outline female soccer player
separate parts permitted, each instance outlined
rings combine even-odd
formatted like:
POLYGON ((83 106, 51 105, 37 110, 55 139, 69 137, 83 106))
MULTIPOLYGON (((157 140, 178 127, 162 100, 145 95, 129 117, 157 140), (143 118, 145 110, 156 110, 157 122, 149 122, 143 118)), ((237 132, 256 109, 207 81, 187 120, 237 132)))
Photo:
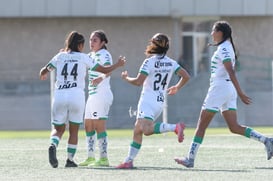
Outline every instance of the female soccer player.
POLYGON ((236 51, 234 45, 232 37, 232 30, 228 22, 224 21, 217 21, 213 26, 211 35, 217 49, 214 53, 211 59, 211 71, 210 86, 202 107, 192 143, 187 157, 181 159, 177 158, 175 160, 177 163, 189 168, 194 166, 194 162, 198 149, 202 142, 205 134, 206 129, 214 116, 220 110, 231 132, 237 134, 253 139, 265 144, 267 155, 267 160, 271 159, 273 152, 273 142, 272 138, 268 138, 252 129, 238 124, 236 111, 237 107, 237 93, 244 104, 250 104, 251 100, 241 89, 235 74, 236 51))
MULTIPOLYGON (((96 71, 89 69, 88 73, 89 77, 89 96, 86 104, 85 113, 85 129, 86 133, 87 155, 87 159, 83 162, 78 165, 83 166, 109 166, 109 163, 107 154, 108 150, 107 151, 108 142, 106 128, 106 122, 108 118, 109 109, 113 101, 113 96, 110 85, 110 75, 106 73, 106 75, 96 71), (98 142, 100 153, 100 159, 96 161, 95 156, 96 138, 98 142), (98 80, 94 86, 94 81, 98 79, 98 80)), ((97 30, 92 32, 90 36, 89 43, 91 51, 90 55, 93 60, 97 63, 103 66, 107 66, 112 65, 112 57, 107 49, 106 45, 108 42, 106 35, 103 30, 97 30)))
POLYGON ((129 169, 133 168, 133 162, 141 147, 143 134, 147 136, 173 131, 178 135, 178 142, 182 142, 184 138, 184 125, 182 122, 177 124, 157 123, 155 121, 162 111, 167 94, 172 95, 176 94, 179 89, 183 87, 190 77, 188 73, 175 61, 170 58, 166 55, 169 48, 169 38, 165 34, 157 33, 152 38, 146 49, 146 55, 150 57, 143 62, 138 74, 137 77, 129 77, 128 72, 124 71, 121 75, 123 79, 131 84, 138 86, 143 86, 141 95, 138 104, 137 117, 134 130, 133 141, 130 145, 128 155, 124 162, 117 166, 118 169, 129 169), (168 87, 171 78, 174 73, 181 77, 177 84, 169 88, 168 87))
POLYGON ((84 91, 85 83, 85 75, 88 68, 105 73, 108 73, 119 67, 124 65, 125 61, 125 58, 120 58, 118 62, 112 66, 104 67, 95 62, 88 55, 81 53, 84 48, 84 39, 83 35, 75 31, 72 31, 65 41, 65 49, 53 57, 46 66, 43 67, 40 71, 40 80, 46 80, 49 71, 56 69, 56 79, 52 112, 52 118, 51 123, 53 125, 50 138, 51 144, 48 150, 49 154, 49 162, 53 168, 58 167, 58 161, 56 155, 56 149, 65 130, 67 121, 69 122, 69 135, 67 149, 67 157, 65 167, 77 167, 77 164, 72 160, 76 152, 78 140, 78 134, 79 126, 83 121, 83 116, 85 105, 85 95, 84 91))

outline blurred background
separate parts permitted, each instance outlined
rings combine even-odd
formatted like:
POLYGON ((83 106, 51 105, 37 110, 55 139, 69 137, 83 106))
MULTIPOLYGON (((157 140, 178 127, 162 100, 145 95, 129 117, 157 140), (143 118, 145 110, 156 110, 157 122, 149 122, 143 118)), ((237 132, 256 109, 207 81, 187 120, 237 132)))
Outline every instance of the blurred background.
MULTIPOLYGON (((130 117, 128 112, 129 108, 136 109, 141 87, 132 86, 121 80, 120 76, 121 70, 128 70, 131 76, 135 76, 145 57, 144 52, 149 39, 157 32, 168 34, 171 39, 171 46, 168 55, 179 62, 192 76, 190 81, 177 95, 168 97, 167 113, 168 121, 173 123, 183 120, 188 127, 195 127, 203 101, 207 92, 209 76, 210 58, 215 49, 206 45, 211 41, 210 34, 213 23, 218 20, 227 20, 233 28, 233 38, 239 57, 240 65, 237 74, 243 90, 253 99, 253 104, 248 106, 244 105, 238 99, 238 111, 239 123, 251 126, 272 126, 272 71, 273 49, 273 1, 268 0, 180 0, 32 0, 0 0, 0 130, 43 130, 50 129, 50 79, 43 81, 39 80, 39 71, 64 45, 64 41, 68 32, 75 30, 83 34, 86 38, 85 53, 89 52, 88 40, 91 32, 98 29, 104 29, 109 40, 108 47, 115 63, 120 54, 127 57, 127 65, 123 68, 119 69, 112 74, 111 83, 114 96, 114 101, 109 115, 108 128, 133 128, 135 117, 130 117)), ((219 113, 210 126, 219 127, 226 125, 219 113)), ((178 77, 174 76, 171 85, 177 81, 178 77)))

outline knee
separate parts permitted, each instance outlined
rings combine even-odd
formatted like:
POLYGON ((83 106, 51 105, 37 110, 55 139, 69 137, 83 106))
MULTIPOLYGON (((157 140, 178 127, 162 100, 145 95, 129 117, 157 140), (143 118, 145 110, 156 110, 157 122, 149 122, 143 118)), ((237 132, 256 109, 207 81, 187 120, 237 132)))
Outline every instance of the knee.
POLYGON ((142 130, 142 131, 145 136, 149 136, 153 134, 154 132, 154 130, 152 125, 146 124, 147 125, 143 125, 142 130))

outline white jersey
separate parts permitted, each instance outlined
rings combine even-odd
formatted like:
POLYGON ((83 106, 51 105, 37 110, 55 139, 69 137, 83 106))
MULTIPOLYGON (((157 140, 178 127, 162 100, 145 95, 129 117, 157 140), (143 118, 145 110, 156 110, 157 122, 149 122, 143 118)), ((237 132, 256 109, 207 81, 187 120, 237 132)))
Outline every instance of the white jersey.
POLYGON ((77 52, 60 52, 55 56, 53 57, 46 67, 50 70, 52 69, 56 69, 56 78, 55 89, 58 90, 77 88, 84 90, 85 86, 85 81, 86 71, 88 68, 95 69, 97 65, 88 55, 83 53, 77 52))
POLYGON ((159 102, 164 102, 164 98, 166 94, 167 89, 172 76, 176 71, 180 69, 180 65, 177 62, 166 56, 160 60, 160 56, 156 55, 145 60, 140 68, 139 72, 143 74, 147 75, 147 77, 144 82, 142 91, 141 96, 150 99, 152 95, 153 99, 152 101, 159 102))
POLYGON ((233 84, 230 80, 230 78, 224 66, 224 62, 231 61, 233 68, 235 67, 235 54, 232 45, 229 41, 225 41, 217 47, 217 49, 211 59, 211 71, 210 86, 202 107, 203 110, 207 110, 211 112, 218 112, 219 110, 222 112, 228 110, 236 110, 237 108, 237 93, 235 88, 233 84))
POLYGON ((217 49, 214 53, 211 59, 211 82, 215 81, 213 80, 224 79, 229 80, 230 78, 224 66, 224 62, 229 61, 231 61, 233 68, 235 67, 235 54, 232 45, 230 41, 225 41, 217 47, 217 49))
POLYGON ((181 68, 177 62, 170 58, 165 55, 163 59, 160 55, 155 55, 145 60, 140 68, 139 73, 147 75, 147 76, 144 82, 140 98, 138 105, 138 118, 145 118, 149 119, 154 120, 159 116, 163 109, 163 105, 167 91, 168 86, 172 76, 175 73, 181 68))
MULTIPOLYGON (((92 79, 99 77, 102 73, 95 71, 94 71, 91 69, 88 70, 89 80, 89 87, 88 85, 89 95, 90 95, 94 94, 101 90, 110 89, 110 76, 109 76, 106 78, 96 86, 92 85, 91 83, 92 79)), ((110 53, 106 49, 102 49, 96 52, 91 52, 89 55, 95 62, 103 66, 108 66, 113 64, 112 57, 110 53)))

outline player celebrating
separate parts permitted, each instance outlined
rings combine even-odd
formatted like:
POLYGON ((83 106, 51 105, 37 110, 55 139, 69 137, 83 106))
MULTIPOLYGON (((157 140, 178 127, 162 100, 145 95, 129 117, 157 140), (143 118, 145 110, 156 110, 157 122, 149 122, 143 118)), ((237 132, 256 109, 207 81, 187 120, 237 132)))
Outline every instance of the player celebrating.
POLYGON ((217 21, 213 26, 211 34, 214 42, 217 49, 211 59, 211 71, 210 86, 206 97, 203 104, 194 137, 187 157, 181 159, 177 158, 175 160, 177 163, 189 168, 194 166, 194 162, 198 149, 202 142, 205 134, 205 131, 215 114, 220 110, 231 132, 237 134, 253 139, 265 144, 267 155, 267 160, 271 159, 273 152, 273 139, 265 137, 265 136, 252 129, 238 124, 236 111, 237 107, 237 93, 244 104, 250 104, 251 100, 241 89, 235 74, 235 66, 236 58, 235 49, 232 37, 232 30, 227 21, 217 21))
POLYGON ((131 84, 138 86, 143 86, 142 92, 138 103, 137 118, 134 130, 133 141, 130 146, 128 155, 124 162, 117 166, 116 168, 121 169, 129 169, 133 168, 133 161, 138 153, 141 147, 143 134, 147 136, 154 134, 158 134, 171 131, 175 132, 178 136, 178 141, 182 142, 184 138, 183 129, 184 131, 184 123, 173 124, 163 123, 158 123, 154 122, 161 113, 163 109, 164 104, 167 94, 172 95, 176 94, 179 89, 183 87, 190 77, 188 73, 175 61, 168 57, 166 54, 169 48, 169 39, 165 34, 157 33, 152 38, 149 44, 146 49, 146 55, 148 56, 153 55, 144 61, 138 73, 137 77, 129 77, 127 71, 122 72, 122 78, 131 84), (174 73, 181 77, 177 84, 169 88, 168 87, 171 78, 174 73))
MULTIPOLYGON (((78 165, 83 166, 109 166, 109 163, 107 154, 108 150, 107 151, 108 142, 106 128, 106 121, 108 118, 109 109, 111 105, 113 100, 113 96, 110 85, 110 74, 105 75, 99 72, 89 69, 88 73, 89 77, 89 96, 86 104, 85 115, 85 124, 86 138, 88 158, 83 162, 78 165), (100 159, 96 161, 94 152, 96 145, 95 145, 97 137, 99 144, 100 155, 100 159)), ((105 34, 102 30, 97 30, 91 33, 89 43, 91 51, 89 55, 93 58, 95 62, 101 65, 106 66, 112 65, 112 56, 108 51, 106 47, 108 40, 105 34)))
POLYGON ((85 83, 85 75, 88 68, 105 73, 108 73, 117 68, 124 65, 125 61, 125 58, 120 58, 118 62, 112 66, 104 67, 93 61, 88 55, 81 53, 84 48, 84 39, 83 35, 75 31, 72 31, 65 41, 65 49, 53 57, 45 67, 40 70, 40 80, 46 80, 49 71, 56 69, 56 79, 52 112, 52 125, 53 125, 50 138, 51 144, 48 150, 49 154, 49 161, 52 167, 54 168, 58 167, 58 161, 56 155, 56 149, 63 134, 66 128, 66 122, 69 121, 69 135, 67 149, 67 157, 65 167, 77 167, 77 164, 73 160, 77 147, 79 125, 82 123, 85 104, 85 95, 84 91, 85 83))

